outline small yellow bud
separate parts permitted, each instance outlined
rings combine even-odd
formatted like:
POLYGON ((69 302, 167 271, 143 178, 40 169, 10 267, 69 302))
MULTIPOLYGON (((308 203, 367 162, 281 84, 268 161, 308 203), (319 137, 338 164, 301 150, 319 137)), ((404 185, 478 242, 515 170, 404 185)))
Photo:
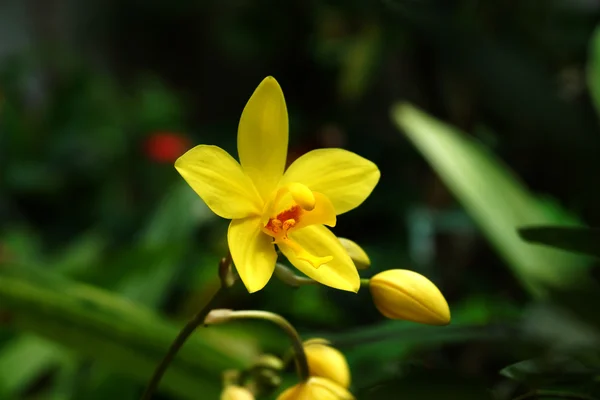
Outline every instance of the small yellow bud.
POLYGON ((345 238, 339 238, 339 240, 342 244, 358 270, 361 270, 369 268, 371 264, 371 262, 366 252, 355 242, 345 238))
POLYGON ((232 385, 226 387, 223 391, 221 395, 220 400, 254 400, 255 398, 253 394, 247 389, 240 386, 232 385))
POLYGON ((284 369, 284 364, 282 360, 278 357, 270 354, 262 354, 253 364, 254 367, 265 368, 280 371, 284 369))
POLYGON ((354 400, 353 395, 346 389, 327 379, 320 377, 311 377, 305 382, 300 383, 292 387, 287 389, 278 396, 276 400, 354 400))
POLYGON ((375 305, 382 314, 388 318, 405 320, 432 325, 448 325, 451 319, 449 307, 444 297, 437 287, 427 278, 413 271, 407 270, 395 269, 382 272, 371 278, 369 286, 375 305))
POLYGON ((255 385, 265 391, 272 391, 281 385, 281 378, 280 373, 285 367, 283 360, 273 355, 267 354, 263 354, 251 365, 252 377, 255 385))
POLYGON ((313 338, 305 341, 303 342, 304 346, 306 346, 314 344, 319 344, 324 345, 331 346, 331 342, 329 340, 322 338, 313 338))
POLYGON ((304 348, 308 363, 310 376, 322 377, 330 380, 345 388, 349 387, 350 383, 350 370, 347 362, 344 356, 339 350, 327 345, 328 342, 322 339, 312 339, 304 343, 304 348))

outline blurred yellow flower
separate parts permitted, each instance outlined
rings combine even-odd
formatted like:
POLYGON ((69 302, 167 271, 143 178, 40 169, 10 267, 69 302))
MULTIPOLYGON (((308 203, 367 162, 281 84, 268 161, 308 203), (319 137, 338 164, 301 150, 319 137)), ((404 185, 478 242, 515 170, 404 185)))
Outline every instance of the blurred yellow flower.
POLYGON ((220 400, 254 400, 255 398, 253 394, 247 389, 240 386, 232 385, 226 387, 223 391, 221 395, 220 400))
POLYGON ((357 292, 361 283, 358 274, 346 251, 335 235, 323 225, 335 227, 337 216, 360 205, 370 194, 379 180, 380 172, 375 164, 351 152, 341 149, 321 149, 312 151, 298 158, 284 173, 288 143, 288 115, 282 90, 274 78, 266 77, 254 92, 243 111, 238 128, 238 152, 240 163, 219 147, 206 145, 195 146, 176 161, 175 168, 216 215, 232 220, 228 232, 228 243, 235 266, 248 291, 252 293, 263 288, 273 274, 277 256, 274 243, 294 266, 311 278, 325 285, 344 290, 357 292))
POLYGON ((277 398, 277 400, 354 400, 353 396, 348 390, 329 380, 321 377, 310 377, 306 382, 302 382, 282 392, 277 398))
POLYGON ((413 271, 407 270, 395 269, 382 272, 371 278, 369 285, 375 306, 385 316, 392 319, 398 319, 433 325, 448 325, 451 319, 449 307, 443 295, 433 283, 425 277, 413 271))
POLYGON ((349 239, 340 237, 339 239, 342 244, 348 253, 355 265, 358 270, 369 269, 371 262, 367 254, 358 244, 353 241, 349 239))
POLYGON ((328 345, 326 340, 319 339, 314 339, 304 342, 304 350, 306 355, 309 368, 309 372, 310 376, 314 376, 326 378, 347 389, 350 384, 350 370, 347 362, 343 354, 338 350, 328 345))

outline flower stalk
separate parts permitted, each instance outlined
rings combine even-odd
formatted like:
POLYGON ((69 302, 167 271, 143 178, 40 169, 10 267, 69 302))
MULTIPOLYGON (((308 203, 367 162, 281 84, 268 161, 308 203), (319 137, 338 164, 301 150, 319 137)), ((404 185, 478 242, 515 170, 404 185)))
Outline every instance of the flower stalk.
POLYGON ((175 357, 178 352, 197 327, 203 324, 205 318, 209 313, 213 309, 223 302, 227 293, 227 289, 234 284, 235 278, 231 276, 231 257, 229 254, 220 260, 219 267, 219 275, 221 280, 221 284, 219 288, 212 296, 205 306, 184 326, 170 346, 166 354, 156 368, 145 390, 141 397, 141 400, 149 400, 151 399, 168 367, 175 357))
MULTIPOLYGON (((290 286, 294 287, 298 287, 308 285, 319 285, 320 283, 312 279, 307 277, 303 277, 296 274, 289 268, 281 263, 277 263, 275 267, 274 275, 280 280, 284 283, 290 286)), ((360 287, 366 287, 370 284, 370 279, 366 278, 360 278, 360 287)))
POLYGON ((306 381, 309 377, 309 370, 307 358, 304 349, 301 337, 293 326, 284 318, 274 313, 263 311, 252 310, 236 311, 220 309, 210 311, 203 322, 207 325, 218 324, 241 319, 256 319, 265 320, 273 323, 282 329, 291 340, 295 358, 297 371, 300 381, 306 381))
POLYGON ((297 287, 307 285, 316 285, 320 283, 310 278, 300 276, 294 273, 293 271, 283 264, 277 263, 275 267, 274 275, 284 283, 288 285, 293 287, 297 287))

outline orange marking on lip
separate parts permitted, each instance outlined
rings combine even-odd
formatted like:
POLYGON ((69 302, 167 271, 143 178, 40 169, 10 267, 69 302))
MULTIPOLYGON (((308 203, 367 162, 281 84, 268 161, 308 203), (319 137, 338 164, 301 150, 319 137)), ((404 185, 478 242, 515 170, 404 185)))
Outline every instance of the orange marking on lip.
POLYGON ((297 205, 295 205, 290 208, 281 212, 274 218, 270 218, 266 225, 265 224, 265 229, 271 232, 275 235, 279 236, 283 230, 283 237, 287 236, 287 231, 295 225, 298 221, 302 213, 302 209, 297 205))

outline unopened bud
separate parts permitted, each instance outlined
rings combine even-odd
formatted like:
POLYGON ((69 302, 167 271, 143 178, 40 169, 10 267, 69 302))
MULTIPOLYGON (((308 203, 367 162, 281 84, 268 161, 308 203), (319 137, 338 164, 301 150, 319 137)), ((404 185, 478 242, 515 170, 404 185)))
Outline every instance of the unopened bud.
POLYGON ((343 354, 338 350, 328 345, 327 341, 323 339, 312 339, 303 343, 304 349, 308 363, 310 376, 322 377, 330 380, 347 389, 350 384, 350 370, 347 362, 343 354))
POLYGON ((370 268, 371 262, 366 252, 355 242, 345 238, 338 238, 346 250, 348 254, 354 263, 355 267, 359 270, 370 268))
POLYGON ((281 385, 282 379, 278 372, 268 369, 262 369, 255 372, 254 375, 255 383, 265 392, 270 392, 277 388, 281 385))
POLYGON ((246 388, 239 386, 232 385, 226 387, 221 394, 220 400, 255 400, 254 395, 246 388))
POLYGON ((240 380, 241 372, 238 370, 232 369, 228 369, 230 370, 225 370, 222 374, 223 385, 225 386, 236 385, 240 380))
POLYGON ((224 257, 220 260, 219 265, 218 271, 219 273, 219 277, 221 281, 221 286, 224 288, 229 288, 233 286, 235 282, 237 277, 235 271, 233 267, 231 256, 224 257))
POLYGON ((256 368, 264 368, 273 370, 280 371, 284 369, 284 364, 282 360, 278 357, 270 354, 263 354, 254 362, 253 366, 256 368))
POLYGON ((280 394, 276 400, 354 400, 353 395, 345 388, 327 379, 320 377, 311 377, 306 381, 289 388, 280 394))
POLYGON ((253 364, 251 370, 252 378, 260 393, 270 393, 280 386, 282 380, 280 374, 284 367, 284 362, 278 357, 268 354, 262 354, 253 364))
POLYGON ((382 272, 371 278, 369 286, 375 305, 382 314, 388 318, 405 320, 432 325, 446 325, 450 323, 451 316, 448 304, 439 289, 427 278, 413 271, 407 270, 395 269, 382 272))
POLYGON ((312 345, 314 344, 318 344, 330 346, 331 344, 332 343, 328 340, 323 338, 313 338, 305 341, 303 342, 304 346, 312 345))

